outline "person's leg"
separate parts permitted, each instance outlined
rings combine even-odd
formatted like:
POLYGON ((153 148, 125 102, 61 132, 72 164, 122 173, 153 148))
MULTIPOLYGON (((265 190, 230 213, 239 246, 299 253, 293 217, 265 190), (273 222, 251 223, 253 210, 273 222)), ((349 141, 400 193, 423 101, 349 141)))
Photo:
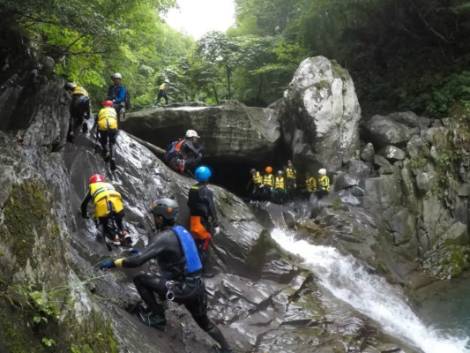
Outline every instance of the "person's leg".
POLYGON ((107 145, 108 138, 107 131, 99 131, 99 134, 98 139, 101 146, 102 151, 102 155, 104 159, 106 159, 108 154, 107 145))
POLYGON ((163 97, 165 100, 165 104, 168 105, 168 97, 166 93, 166 92, 163 93, 163 97))
POLYGON ((140 296, 145 303, 148 310, 144 310, 141 308, 137 311, 137 315, 142 322, 148 326, 159 329, 163 329, 166 325, 165 312, 163 304, 158 303, 154 295, 157 294, 162 302, 164 301, 167 290, 166 285, 166 281, 158 276, 154 276, 143 273, 141 273, 134 278, 134 283, 140 296))
POLYGON ((99 220, 99 222, 102 228, 102 233, 103 239, 104 241, 106 237, 107 238, 111 240, 113 240, 112 238, 111 229, 109 223, 110 222, 109 217, 100 217, 99 220))
POLYGON ((108 131, 109 141, 110 160, 111 168, 114 171, 116 169, 116 165, 114 157, 114 148, 116 143, 117 135, 117 130, 110 130, 112 131, 108 131))

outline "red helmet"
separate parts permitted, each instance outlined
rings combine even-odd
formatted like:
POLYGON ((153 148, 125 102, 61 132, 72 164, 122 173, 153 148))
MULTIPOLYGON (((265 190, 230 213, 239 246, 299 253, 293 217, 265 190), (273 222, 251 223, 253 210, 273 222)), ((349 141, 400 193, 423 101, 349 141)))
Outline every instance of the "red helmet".
POLYGON ((102 106, 107 107, 111 107, 113 106, 113 102, 110 100, 106 100, 102 102, 102 106))
POLYGON ((98 183, 96 182, 101 182, 105 181, 105 176, 98 174, 93 174, 89 179, 89 184, 98 183))

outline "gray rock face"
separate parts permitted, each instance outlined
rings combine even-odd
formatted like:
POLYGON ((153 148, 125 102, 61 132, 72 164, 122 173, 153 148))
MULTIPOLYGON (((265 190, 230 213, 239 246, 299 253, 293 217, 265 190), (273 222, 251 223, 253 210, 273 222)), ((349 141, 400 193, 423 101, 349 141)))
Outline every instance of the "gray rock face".
POLYGON ((375 147, 380 149, 389 145, 394 145, 401 146, 405 145, 412 136, 418 133, 419 129, 416 127, 411 127, 399 120, 395 120, 393 115, 385 116, 375 115, 364 124, 364 131, 365 139, 373 143, 375 147))
POLYGON ((172 141, 183 136, 188 128, 195 129, 199 134, 205 149, 205 157, 250 163, 265 159, 272 158, 280 140, 280 126, 277 111, 271 108, 251 108, 238 103, 230 103, 225 105, 212 107, 188 107, 166 108, 154 108, 128 114, 127 119, 122 125, 123 129, 153 144, 164 148, 172 141))
POLYGON ((368 162, 373 162, 375 153, 374 145, 370 142, 366 144, 366 145, 361 152, 360 156, 363 161, 368 162))
POLYGON ((406 155, 406 153, 398 147, 389 145, 385 147, 382 151, 382 155, 389 160, 394 161, 400 161, 405 159, 406 155))
POLYGON ((361 115, 361 111, 352 80, 347 71, 324 57, 319 56, 304 60, 297 70, 284 96, 284 102, 281 112, 281 121, 284 139, 286 144, 291 147, 294 159, 298 163, 312 163, 316 166, 326 166, 331 170, 337 170, 343 162, 350 160, 358 147, 358 126, 361 115))

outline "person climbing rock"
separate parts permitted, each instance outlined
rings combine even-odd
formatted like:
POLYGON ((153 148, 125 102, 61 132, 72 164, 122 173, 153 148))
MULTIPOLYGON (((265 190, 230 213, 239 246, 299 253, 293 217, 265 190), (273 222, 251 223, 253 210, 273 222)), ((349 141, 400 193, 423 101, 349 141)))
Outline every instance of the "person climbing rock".
POLYGON ((168 97, 167 93, 168 89, 168 83, 169 83, 166 79, 159 87, 159 91, 157 97, 157 104, 160 104, 162 97, 165 101, 165 104, 168 105, 168 97))
POLYGON ((95 124, 97 129, 96 134, 96 138, 100 143, 102 150, 103 157, 106 162, 110 161, 110 167, 113 172, 116 168, 116 165, 114 157, 114 146, 116 143, 118 132, 118 124, 117 113, 113 106, 112 101, 108 100, 101 103, 103 107, 99 112, 95 124))
POLYGON ((273 173, 272 175, 273 170, 271 166, 267 166, 265 169, 265 174, 263 175, 263 179, 261 187, 262 200, 271 200, 272 194, 272 190, 274 186, 274 180, 273 173))
POLYGON ((102 234, 104 240, 108 239, 115 245, 130 245, 131 241, 131 237, 126 232, 123 225, 124 211, 124 206, 120 192, 116 191, 113 185, 106 182, 105 176, 98 174, 94 174, 89 179, 89 186, 88 191, 81 204, 81 216, 86 219, 89 218, 87 211, 87 207, 90 201, 93 201, 94 207, 94 217, 98 224, 102 225, 102 234), (113 228, 113 223, 116 225, 117 231, 113 228))
POLYGON ((81 130, 84 135, 88 130, 88 126, 86 122, 91 116, 91 108, 90 99, 87 91, 82 87, 72 82, 68 82, 65 86, 66 90, 71 93, 72 99, 70 106, 70 120, 68 133, 67 138, 68 142, 73 142, 75 137, 78 133, 81 130))
POLYGON ((134 283, 138 292, 145 304, 137 307, 138 318, 146 325, 163 331, 166 324, 165 309, 162 303, 166 300, 173 301, 186 307, 198 325, 212 337, 221 347, 220 352, 227 353, 233 352, 220 330, 207 316, 207 297, 203 280, 201 276, 202 264, 194 240, 189 232, 182 226, 176 224, 179 209, 178 204, 174 199, 163 198, 157 200, 151 209, 158 233, 153 241, 137 255, 123 258, 102 260, 99 265, 100 269, 122 268, 136 268, 153 259, 157 261, 161 275, 145 273, 141 273, 134 277, 134 283), (160 302, 156 301, 155 294, 159 297, 160 302))
POLYGON ((284 174, 282 170, 279 170, 274 178, 274 182, 273 197, 272 196, 273 201, 277 202, 278 203, 284 203, 286 200, 286 181, 284 177, 284 174))
POLYGON ((306 176, 305 185, 307 194, 310 195, 315 192, 316 192, 317 188, 317 181, 315 177, 311 173, 307 173, 306 176))
POLYGON ((107 100, 113 101, 113 106, 117 113, 118 120, 119 122, 123 121, 126 109, 129 109, 129 95, 126 87, 122 83, 122 75, 118 72, 111 74, 111 78, 114 83, 108 87, 107 100))
POLYGON ((316 193, 319 198, 325 196, 329 193, 330 189, 330 180, 328 176, 327 175, 327 171, 325 168, 321 168, 318 172, 319 176, 318 181, 318 188, 316 193))
POLYGON ((190 129, 186 131, 185 138, 172 142, 167 148, 164 158, 168 165, 174 170, 181 174, 184 174, 192 176, 192 172, 198 165, 202 159, 202 147, 199 142, 200 137, 195 130, 190 129))
POLYGON ((250 181, 248 185, 249 190, 250 188, 251 197, 254 201, 260 198, 261 184, 262 186, 263 179, 261 173, 254 168, 253 167, 250 171, 250 177, 251 175, 250 181))
POLYGON ((291 160, 288 160, 287 165, 285 169, 285 175, 286 189, 288 194, 292 197, 297 187, 297 173, 295 169, 291 160))
POLYGON ((204 264, 206 263, 210 243, 213 237, 220 232, 220 228, 218 225, 216 208, 215 207, 213 192, 208 187, 208 182, 212 174, 211 170, 206 166, 199 166, 195 172, 195 177, 198 182, 190 188, 188 196, 188 205, 190 212, 190 230, 194 237, 199 250, 199 253, 204 264))

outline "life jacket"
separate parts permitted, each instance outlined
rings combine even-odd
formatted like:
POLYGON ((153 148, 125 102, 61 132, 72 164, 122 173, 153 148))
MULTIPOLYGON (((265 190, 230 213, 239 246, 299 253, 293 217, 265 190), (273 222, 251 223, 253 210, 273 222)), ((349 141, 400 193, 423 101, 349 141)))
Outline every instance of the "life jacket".
POLYGON ((93 202, 95 206, 95 217, 98 218, 109 216, 112 213, 118 213, 122 211, 124 207, 120 193, 116 191, 112 184, 100 182, 96 183, 90 184, 89 189, 93 202))
POLYGON ((292 168, 286 168, 285 172, 286 176, 286 178, 291 179, 296 179, 296 170, 292 168))
POLYGON ((319 183, 320 188, 325 191, 329 192, 330 188, 330 180, 328 176, 320 176, 318 181, 319 183))
POLYGON ((182 148, 185 140, 183 139, 179 139, 181 140, 174 141, 167 146, 166 151, 164 157, 164 159, 168 162, 175 158, 175 157, 182 158, 182 148))
POLYGON ((168 84, 164 83, 160 85, 159 90, 161 91, 165 91, 167 89, 167 85, 168 84))
POLYGON ((78 85, 77 85, 72 92, 72 95, 79 95, 87 97, 89 96, 88 92, 82 87, 78 85))
POLYGON ((285 180, 283 176, 276 176, 275 179, 275 189, 281 190, 285 190, 285 180))
POLYGON ((314 192, 317 188, 317 182, 315 178, 313 176, 306 179, 306 188, 308 192, 314 192))
POLYGON ((252 175, 252 181, 254 185, 258 185, 262 184, 263 180, 262 175, 261 177, 260 171, 259 173, 258 171, 253 174, 252 175))
POLYGON ((272 174, 265 174, 263 177, 263 184, 266 186, 273 187, 274 185, 274 178, 272 174))
POLYGON ((194 240, 190 233, 183 227, 179 225, 172 227, 173 232, 177 235, 182 250, 185 257, 185 274, 191 274, 196 273, 202 270, 202 265, 196 245, 194 240))
POLYGON ((116 110, 112 107, 105 107, 100 110, 98 116, 98 130, 100 131, 117 130, 118 128, 118 122, 116 110))

